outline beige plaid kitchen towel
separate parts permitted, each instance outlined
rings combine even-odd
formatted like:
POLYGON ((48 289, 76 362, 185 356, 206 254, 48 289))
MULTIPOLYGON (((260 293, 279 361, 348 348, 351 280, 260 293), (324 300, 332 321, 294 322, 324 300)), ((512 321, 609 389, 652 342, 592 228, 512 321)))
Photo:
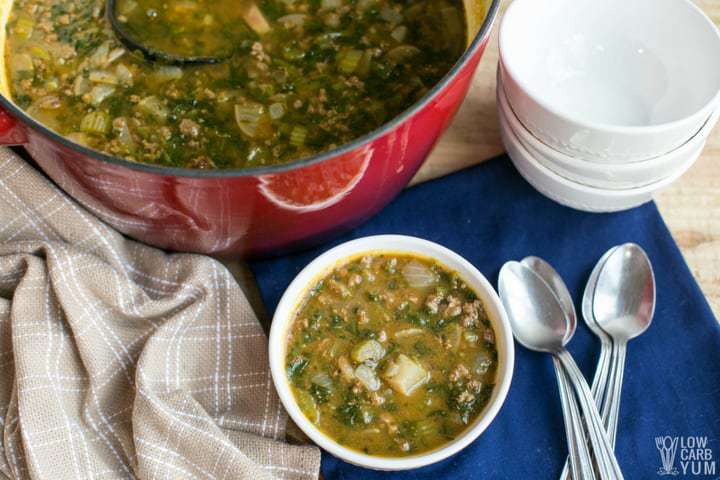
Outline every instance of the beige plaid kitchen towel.
POLYGON ((218 261, 198 255, 170 254, 128 240, 86 212, 13 152, 0 149, 0 422, 1 434, 0 474, 13 479, 252 479, 309 479, 318 477, 320 454, 316 448, 290 445, 283 442, 287 417, 273 388, 267 361, 267 339, 246 298, 232 276, 218 261))

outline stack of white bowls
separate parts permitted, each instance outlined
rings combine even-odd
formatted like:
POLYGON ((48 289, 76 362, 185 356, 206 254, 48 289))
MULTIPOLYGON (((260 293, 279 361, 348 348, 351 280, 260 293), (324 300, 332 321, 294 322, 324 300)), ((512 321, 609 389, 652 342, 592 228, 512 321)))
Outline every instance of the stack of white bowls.
POLYGON ((521 175, 543 194, 564 205, 587 211, 603 212, 627 209, 651 200, 654 193, 674 182, 696 161, 720 115, 720 32, 710 19, 689 0, 515 0, 506 11, 500 30, 500 57, 497 93, 502 136, 509 155, 521 175))

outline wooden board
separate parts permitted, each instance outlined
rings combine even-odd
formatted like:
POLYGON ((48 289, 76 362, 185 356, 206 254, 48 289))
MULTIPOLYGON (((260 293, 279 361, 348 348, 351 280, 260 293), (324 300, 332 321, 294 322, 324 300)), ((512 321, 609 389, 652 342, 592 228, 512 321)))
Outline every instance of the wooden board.
MULTIPOLYGON (((702 156, 695 166, 674 185, 657 196, 656 201, 674 237, 715 312, 716 317, 720 317, 720 127, 716 127, 710 138, 702 156)), ((491 41, 482 60, 470 91, 455 120, 413 181, 417 183, 441 176, 478 163, 502 153, 504 149, 501 143, 495 101, 495 79, 497 60, 497 23, 491 41)), ((720 0, 694 0, 719 26, 720 22, 720 0)))

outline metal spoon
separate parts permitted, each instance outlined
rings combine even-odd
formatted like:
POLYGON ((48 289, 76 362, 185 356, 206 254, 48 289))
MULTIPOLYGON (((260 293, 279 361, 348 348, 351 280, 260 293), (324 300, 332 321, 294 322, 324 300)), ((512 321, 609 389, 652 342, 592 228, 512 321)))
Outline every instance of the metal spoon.
MULTIPOLYGON (((594 479, 595 475, 592 467, 592 461, 584 429, 580 420, 581 416, 574 393, 571 387, 570 381, 557 358, 553 356, 553 360, 561 394, 561 400, 564 416, 569 455, 568 460, 565 464, 561 478, 566 478, 570 472, 573 479, 594 479)), ((563 280, 551 265, 539 257, 530 256, 523 259, 521 263, 531 269, 546 282, 556 296, 568 320, 568 327, 564 341, 564 345, 568 343, 574 334, 577 323, 577 318, 572 298, 563 280)))
MULTIPOLYGON (((618 247, 613 247, 604 254, 596 264, 591 273, 586 284, 582 301, 582 313, 585 323, 596 336, 600 339, 601 347, 591 389, 596 405, 599 411, 602 407, 608 379, 608 375, 612 350, 612 342, 609 336, 601 329, 597 325, 593 318, 592 305, 597 279, 602 267, 609 256, 618 247)), ((570 475, 569 462, 566 461, 565 465, 561 474, 560 479, 577 478, 574 474, 570 475)), ((601 412, 601 418, 607 429, 607 412, 603 409, 601 412)))
POLYGON ((598 409, 601 409, 601 416, 604 422, 608 421, 603 408, 609 374, 612 351, 612 339, 596 324, 593 313, 593 303, 596 286, 599 274, 608 258, 618 247, 616 246, 606 251, 596 264, 589 277, 585 288, 582 303, 582 312, 585 323, 592 332, 600 339, 601 347, 591 389, 597 405, 598 409))
POLYGON ((594 318, 600 328, 611 337, 614 345, 612 362, 613 366, 610 376, 607 401, 609 406, 608 433, 611 444, 615 444, 619 414, 620 402, 627 346, 627 342, 643 333, 651 324, 654 312, 656 291, 653 270, 647 255, 642 248, 635 244, 628 243, 620 246, 608 257, 599 275, 594 295, 593 306, 594 318))
POLYGON ((568 322, 557 298, 545 282, 529 268, 517 262, 507 262, 500 271, 499 289, 502 301, 508 313, 515 337, 518 342, 529 349, 550 353, 560 360, 573 385, 585 417, 591 445, 597 460, 600 479, 622 479, 623 477, 616 459, 612 451, 588 386, 578 367, 565 347, 565 338, 568 322))

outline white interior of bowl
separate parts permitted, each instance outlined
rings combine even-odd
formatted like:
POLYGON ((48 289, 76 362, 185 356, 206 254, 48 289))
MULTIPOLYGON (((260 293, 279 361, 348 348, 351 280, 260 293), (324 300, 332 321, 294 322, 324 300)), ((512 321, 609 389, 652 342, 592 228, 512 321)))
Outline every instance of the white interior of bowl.
POLYGON ((279 303, 273 318, 269 341, 269 360, 274 383, 280 398, 293 421, 319 446, 334 455, 356 465, 379 470, 402 470, 416 468, 443 460, 464 448, 484 431, 498 412, 509 390, 514 364, 514 346, 509 322, 503 307, 493 287, 473 265, 452 251, 435 243, 413 237, 397 235, 381 235, 358 239, 339 245, 320 256, 301 271, 285 292, 279 303), (496 335, 496 344, 498 352, 498 365, 496 383, 489 402, 477 418, 461 435, 438 449, 407 457, 385 457, 371 456, 345 447, 326 435, 304 416, 297 405, 286 375, 285 358, 289 329, 296 311, 307 292, 319 279, 338 265, 354 257, 370 253, 412 253, 434 259, 459 274, 468 285, 477 293, 485 308, 496 335))
POLYGON ((712 22, 689 0, 516 0, 506 12, 500 38, 503 62, 518 83, 538 102, 554 112, 585 123, 627 127, 662 125, 682 120, 706 108, 715 101, 720 91, 720 34, 712 22))

